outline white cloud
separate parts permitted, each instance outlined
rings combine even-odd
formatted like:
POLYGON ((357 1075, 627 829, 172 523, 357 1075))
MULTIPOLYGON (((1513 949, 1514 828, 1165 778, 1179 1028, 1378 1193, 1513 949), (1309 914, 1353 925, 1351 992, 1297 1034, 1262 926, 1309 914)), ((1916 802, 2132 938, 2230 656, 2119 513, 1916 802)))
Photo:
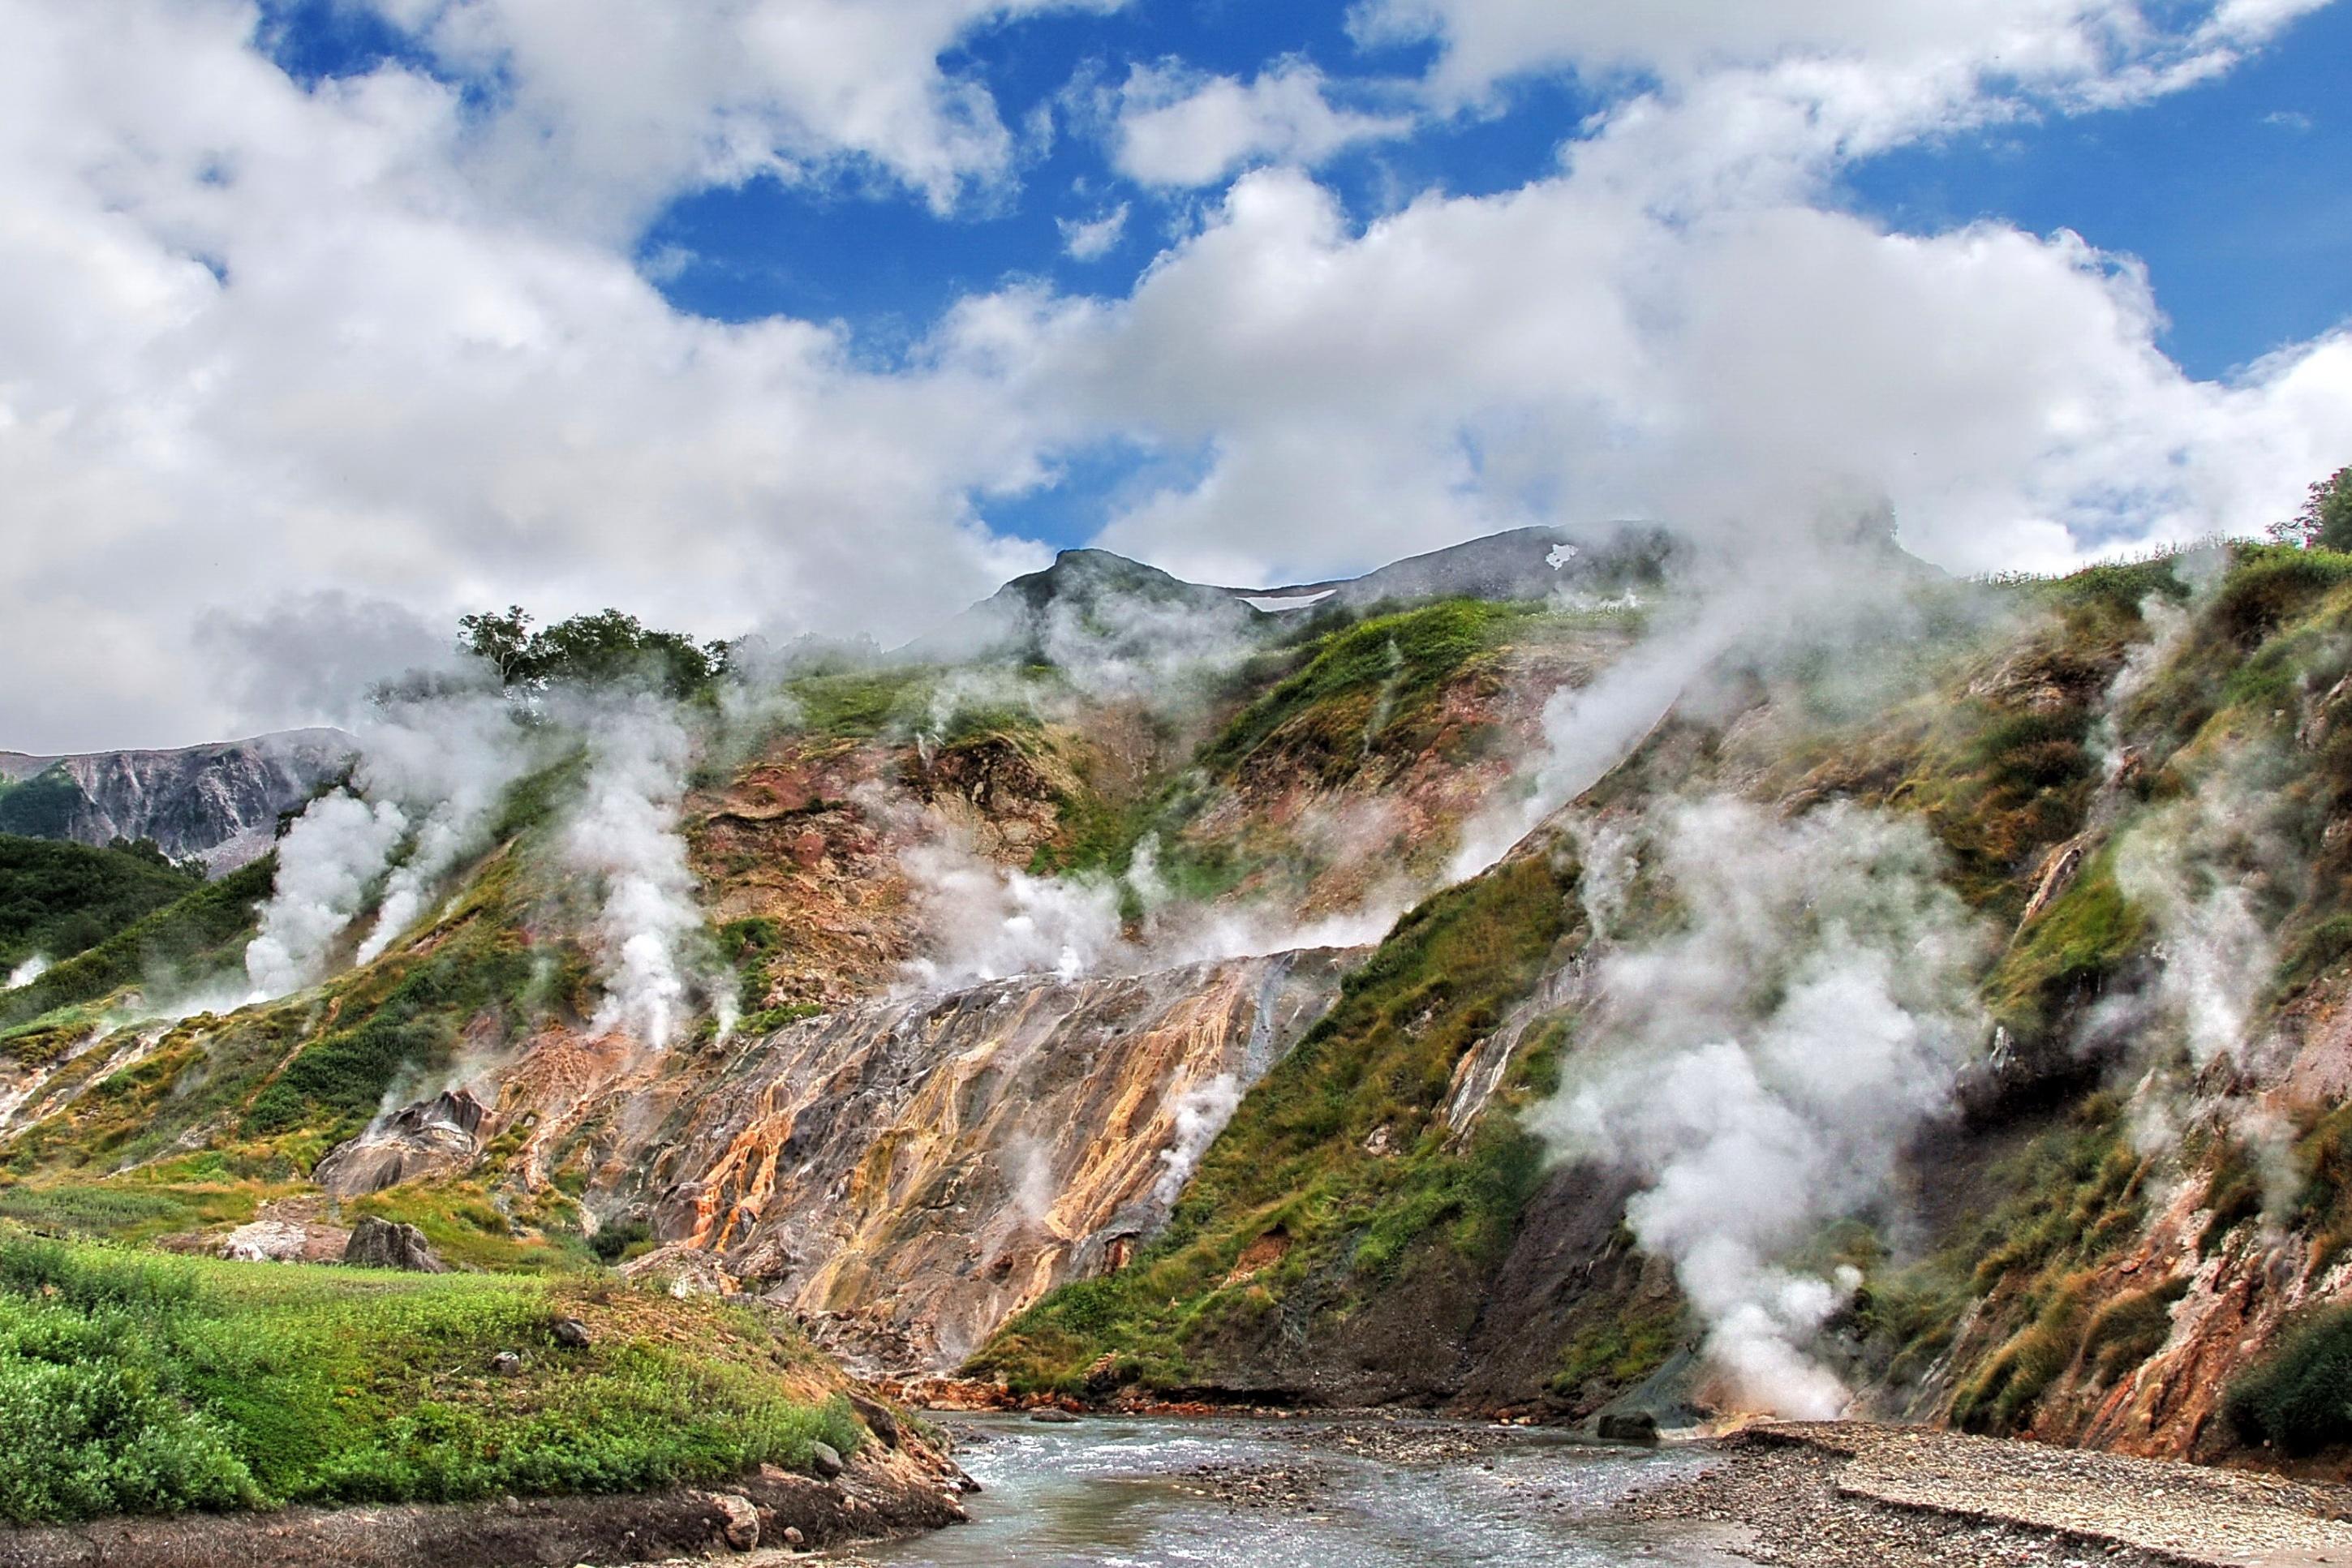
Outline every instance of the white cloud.
POLYGON ((637 0, 373 0, 377 9, 428 48, 445 69, 496 85, 499 103, 472 159, 512 201, 548 204, 583 220, 620 225, 683 186, 731 183, 765 172, 791 182, 827 173, 845 162, 868 164, 946 211, 974 185, 986 186, 1009 175, 1016 146, 984 84, 942 69, 939 57, 976 28, 1046 10, 1116 10, 1123 0, 709 0, 691 5, 648 5, 637 0))
MULTIPOLYGON (((1852 158, 1917 136, 1926 119, 2006 111, 1961 84, 1847 59, 1700 70, 1683 87, 1624 98, 1568 147, 1559 174, 1492 197, 1423 197, 1356 232, 1328 193, 1297 170, 1244 175, 1200 232, 1162 256, 1128 300, 1040 312, 1028 376, 1103 423, 1213 457, 1197 482, 1152 493, 1114 517, 1098 542, 1173 564, 1215 560, 1228 576, 1357 566, 1517 522, 1656 516, 1747 532, 1811 518, 1823 488, 1890 497, 1912 547, 1955 570, 2064 566, 2102 547, 2259 528, 2292 510, 2302 486, 2352 449, 2352 335, 2284 349, 2224 382, 2189 379, 2158 347, 2162 320, 2139 267, 2063 232, 2037 237, 1995 223, 1926 236, 1893 234, 1837 206, 1832 183, 1852 158)), ((2105 55, 2076 86, 2106 92, 2130 69, 2105 55)), ((2191 35, 2223 37, 2219 18, 2191 35)))
POLYGON ((567 236, 483 197, 463 166, 467 123, 456 92, 396 68, 304 93, 249 47, 250 13, 217 4, 62 7, 0 3, 0 494, 5 494, 0 743, 37 749, 193 740, 307 713, 223 702, 189 652, 190 622, 205 608, 264 609, 289 596, 341 587, 451 626, 457 612, 524 598, 549 613, 623 602, 652 621, 716 635, 759 624, 910 634, 1043 557, 978 525, 969 497, 1033 481, 1039 431, 974 368, 929 359, 897 375, 856 368, 836 332, 790 319, 731 327, 677 315, 614 248, 567 236))
POLYGON ((1313 165, 1355 141, 1406 135, 1415 125, 1412 115, 1375 115, 1336 109, 1328 102, 1326 78, 1312 64, 1295 59, 1279 62, 1247 83, 1227 76, 1202 78, 1177 67, 1137 67, 1118 93, 1114 161, 1122 172, 1145 184, 1186 187, 1214 183, 1245 162, 1279 162, 1313 165))
MULTIPOLYGON (((1961 120, 2023 111, 1985 68, 1992 38, 2044 101, 2087 103, 2174 84, 2297 14, 2299 2, 2231 6, 2129 36, 2118 7, 2011 0, 1908 9, 1775 0, 1702 49, 1669 26, 1687 4, 1616 16, 1427 0, 1445 71, 1474 86, 1537 63, 1646 72, 1528 186, 1477 198, 1429 193, 1360 228, 1299 168, 1363 129, 1304 64, 1276 61, 1248 83, 1186 78, 1126 106, 1198 132, 1119 143, 1171 182, 1270 158, 1203 211, 1120 299, 1066 298, 1036 285, 967 298, 897 368, 861 361, 840 329, 784 318, 732 326, 678 315, 633 264, 632 214, 679 190, 773 162, 787 178, 874 170, 938 203, 1000 183, 1017 158, 939 53, 959 36, 1038 5, 942 0, 891 7, 903 39, 845 5, 549 7, 506 0, 394 6, 451 70, 501 69, 508 93, 484 112, 451 83, 396 65, 303 91, 252 47, 257 12, 226 0, 131 0, 107 7, 0 0, 0 744, 37 750, 189 741, 316 716, 319 693, 222 694, 190 635, 205 611, 276 617, 307 638, 322 592, 368 603, 382 649, 518 598, 550 614, 614 604, 691 632, 917 632, 1044 555, 981 521, 994 498, 1045 482, 1076 443, 1117 439, 1178 455, 1187 479, 1121 504, 1101 542, 1216 579, 1320 575, 1520 522, 1646 514, 1747 525, 1812 511, 1820 486, 1885 491, 1916 548, 1953 568, 2064 563, 2100 545, 2261 527, 2352 450, 2352 338, 2288 347, 2225 382, 2192 381, 2159 351, 2158 304, 2128 259, 1999 225, 1905 236, 1839 209, 1835 179, 1853 157, 1961 120)), ((1094 245, 1114 207, 1064 235, 1094 245)))
POLYGON ((1679 88, 1717 71, 1765 68, 1798 60, 1856 63, 1869 68, 1851 84, 1864 95, 1908 98, 1914 110, 1945 111, 2011 89, 2081 102, 2150 95, 2221 69, 2326 0, 2243 0, 2151 5, 2136 0, 1759 0, 1728 6, 1707 0, 1657 0, 1644 4, 1559 5, 1551 0, 1360 0, 1350 14, 1351 29, 1365 41, 1433 38, 1442 48, 1427 85, 1442 102, 1482 99, 1499 80, 1545 71, 1573 70, 1596 79, 1632 75, 1679 88))
POLYGON ((1065 253, 1073 258, 1083 261, 1098 259, 1116 246, 1123 235, 1130 211, 1129 204, 1122 202, 1108 211, 1088 220, 1056 219, 1057 226, 1063 237, 1065 253))

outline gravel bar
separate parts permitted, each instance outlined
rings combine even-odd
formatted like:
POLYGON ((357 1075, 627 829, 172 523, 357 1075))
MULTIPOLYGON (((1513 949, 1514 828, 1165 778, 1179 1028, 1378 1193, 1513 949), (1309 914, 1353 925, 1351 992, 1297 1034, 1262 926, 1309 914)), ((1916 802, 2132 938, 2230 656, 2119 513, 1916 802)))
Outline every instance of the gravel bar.
POLYGON ((1718 1459, 1696 1478, 1646 1490, 1612 1511, 1627 1521, 1700 1521, 1745 1526, 1751 1533, 1741 1552, 1759 1563, 1822 1568, 1881 1568, 2004 1563, 2119 1568, 2352 1568, 2352 1490, 2200 1467, 1916 1428, 1839 1423, 1765 1426, 1711 1445, 1718 1459))

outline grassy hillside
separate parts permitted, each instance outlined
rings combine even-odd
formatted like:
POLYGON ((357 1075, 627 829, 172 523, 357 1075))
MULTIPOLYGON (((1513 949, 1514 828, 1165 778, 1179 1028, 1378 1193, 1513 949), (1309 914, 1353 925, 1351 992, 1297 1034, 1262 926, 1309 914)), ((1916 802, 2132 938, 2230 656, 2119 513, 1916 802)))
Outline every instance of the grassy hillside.
MULTIPOLYGON (((2352 1236, 2352 1123, 2326 1098, 2289 1100, 2301 1193, 2282 1211, 2269 1168, 2227 1121, 2244 1085, 2205 1060, 2154 999, 2159 943, 2196 941, 2199 900, 2242 888, 2275 969, 2243 977, 2253 1025, 2335 1003, 2352 949, 2352 836, 2330 830, 2352 813, 2352 557, 2239 546, 2209 584, 2168 559, 1997 586, 1937 649, 1903 651, 1916 682, 1862 706, 1812 701, 1808 672, 1769 674, 1742 700, 1681 716, 1603 793, 1622 805, 1724 789, 1799 811, 1840 796, 1921 820, 1944 848, 1953 889, 2010 936, 1981 973, 1990 1034, 1965 1085, 1977 1119, 1922 1148, 1913 1177, 1938 1196, 1930 1229, 1856 1222, 1823 1231, 1807 1256, 1859 1266, 1868 1280, 1828 1352, 1892 1390, 1929 1389, 1954 1422, 1982 1431, 2066 1430, 2167 1347, 2189 1276, 2144 1265, 2165 1192, 2205 1193, 2189 1233, 2193 1256, 2257 1259, 2281 1222, 2315 1284, 2352 1236), (2126 1098, 2148 1074, 2191 1120, 2168 1151, 2136 1140, 2126 1098)), ((1304 1046, 1250 1095, 1202 1162, 1168 1230, 1121 1273, 1065 1286, 1004 1328, 972 1364, 1022 1386, 1103 1393, 1126 1382, 1160 1390, 1277 1387, 1302 1361, 1336 1364, 1378 1352, 1367 1325, 1405 1301, 1425 1320, 1431 1355, 1463 1343, 1463 1315, 1498 1310, 1499 1253, 1571 1220, 1531 1209, 1542 1161, 1507 1113, 1451 1142, 1432 1115, 1457 1063, 1570 940, 1578 873, 1536 860, 1444 894, 1403 923, 1304 1046), (1489 935, 1467 953, 1438 935, 1466 917, 1489 935)), ((1554 1387, 1596 1395, 1629 1387, 1696 1337, 1675 1302, 1610 1264, 1622 1235, 1592 1253, 1586 1283, 1558 1285, 1554 1387)), ((1360 627, 1332 639, 1242 711, 1204 757, 1233 768, 1291 733, 1308 743, 1342 709, 1352 737, 1381 661, 1360 627)), ((2336 1387, 2347 1333, 2335 1318, 2258 1354, 2231 1410, 2247 1440, 2352 1440, 2307 1413, 2315 1388, 2336 1387)), ((1529 1031, 1543 1041, 1516 1078, 1523 1100, 1549 1079, 1546 1051, 1575 1050, 1573 1006, 1529 1031)))
POLYGON ((202 884, 200 876, 173 866, 159 853, 127 847, 100 848, 0 834, 0 972, 37 956, 55 963, 85 951, 142 917, 189 894, 202 884))
POLYGON ((213 883, 197 884, 173 902, 157 908, 69 959, 53 967, 30 985, 0 994, 0 1050, 5 1050, 10 1027, 60 1009, 102 998, 122 988, 152 978, 194 975, 240 967, 238 956, 252 929, 256 906, 268 895, 275 872, 275 857, 264 857, 213 883))
POLYGON ((197 1262, 0 1233, 0 1425, 12 1437, 0 1455, 0 1520, 73 1521, 108 1514, 320 1502, 450 1500, 548 1492, 619 1490, 728 1478, 763 1462, 805 1469, 817 1441, 851 1453, 864 1436, 833 1377, 798 1336, 751 1309, 602 1283, 476 1276, 425 1277, 289 1265, 197 1262), (589 1348, 564 1348, 551 1331, 566 1316, 587 1326, 589 1348), (520 1357, 514 1375, 491 1370, 501 1352, 520 1357))
MULTIPOLYGON (((1005 1375, 1016 1388, 1071 1392, 1135 1381, 1164 1391, 1214 1384, 1266 1386, 1260 1363, 1269 1342, 1292 1333, 1312 1342, 1386 1292, 1413 1292, 1417 1279, 1434 1284, 1439 1309, 1464 1319, 1476 1312, 1476 1285, 1506 1249, 1542 1161, 1535 1141, 1501 1116, 1456 1146, 1442 1113, 1456 1067, 1571 934, 1565 894, 1576 873, 1537 853, 1431 900, 1403 919, 1376 956, 1347 979, 1339 1002, 1254 1092, 1202 1162, 1165 1232, 1124 1271, 1066 1287, 1008 1325, 974 1363, 977 1373, 1005 1375)), ((1546 1087, 1540 1051, 1524 1064, 1517 1088, 1546 1087)))

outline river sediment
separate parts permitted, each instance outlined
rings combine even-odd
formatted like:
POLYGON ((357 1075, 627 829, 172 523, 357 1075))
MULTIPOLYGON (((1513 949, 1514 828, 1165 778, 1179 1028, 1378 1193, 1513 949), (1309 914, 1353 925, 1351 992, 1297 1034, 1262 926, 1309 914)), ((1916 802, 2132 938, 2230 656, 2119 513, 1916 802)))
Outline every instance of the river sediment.
POLYGON ((1706 1446, 1706 1462, 1698 1472, 1637 1493, 1609 1511, 1613 1519, 1652 1523, 1707 1522, 1748 1531, 1738 1554, 1755 1563, 1820 1568, 1939 1568, 1988 1563, 2110 1564, 2132 1568, 2297 1568, 2352 1564, 2352 1490, 2229 1470, 1922 1428, 1834 1423, 1762 1427, 1706 1446))

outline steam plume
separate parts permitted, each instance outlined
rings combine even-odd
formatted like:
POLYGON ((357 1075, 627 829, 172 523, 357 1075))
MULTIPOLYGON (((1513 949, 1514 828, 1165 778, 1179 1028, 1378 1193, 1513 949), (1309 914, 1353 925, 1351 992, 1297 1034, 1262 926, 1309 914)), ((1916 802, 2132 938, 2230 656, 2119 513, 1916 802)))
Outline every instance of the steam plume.
POLYGON ((25 959, 11 970, 5 984, 0 986, 0 990, 13 990, 30 985, 50 967, 49 960, 43 955, 34 955, 25 959))
POLYGON ((689 1009, 689 948, 702 935, 703 920, 678 824, 690 740, 669 705, 644 696, 593 711, 588 719, 590 762, 583 801, 563 833, 562 852, 568 866, 595 880, 603 899, 590 935, 605 995, 593 1023, 598 1032, 622 1030, 659 1050, 670 1044, 689 1009))
POLYGON ((248 945, 244 957, 254 1002, 281 996, 312 983, 324 974, 328 954, 335 940, 359 914, 408 825, 404 812, 391 801, 366 802, 346 789, 336 789, 314 800, 279 842, 276 883, 260 915, 258 933, 248 945))
POLYGON ((1812 1337, 1858 1281, 1795 1271, 1782 1262, 1829 1219, 1859 1213, 1883 1199, 1903 1144, 1923 1119, 1939 1113, 1983 1029, 1970 988, 1983 941, 1977 922, 1938 879, 1935 845, 1919 825, 1838 802, 1788 822, 1746 802, 1719 798, 1664 808, 1648 841, 1689 917, 1672 936, 1604 953, 1596 966, 1597 1000, 1579 1071, 1535 1120, 1566 1154, 1633 1169, 1645 1183, 1627 1216, 1643 1248, 1672 1260, 1688 1300, 1707 1323, 1706 1354, 1748 1405, 1790 1416, 1829 1416, 1845 1403, 1838 1378, 1806 1354, 1812 1337))
POLYGON ((357 962, 371 962, 418 918, 443 880, 468 855, 481 849, 496 809, 506 790, 530 767, 533 758, 510 707, 498 695, 478 691, 392 706, 365 732, 363 758, 356 779, 370 795, 404 801, 412 813, 421 813, 409 854, 390 874, 373 927, 357 950, 357 962))
POLYGON ((1172 1206, 1204 1153, 1237 1111, 1244 1091, 1236 1074, 1225 1071, 1187 1090, 1178 1101, 1175 1121, 1176 1142, 1158 1156, 1165 1166, 1154 1185, 1152 1197, 1160 1206, 1172 1206))

